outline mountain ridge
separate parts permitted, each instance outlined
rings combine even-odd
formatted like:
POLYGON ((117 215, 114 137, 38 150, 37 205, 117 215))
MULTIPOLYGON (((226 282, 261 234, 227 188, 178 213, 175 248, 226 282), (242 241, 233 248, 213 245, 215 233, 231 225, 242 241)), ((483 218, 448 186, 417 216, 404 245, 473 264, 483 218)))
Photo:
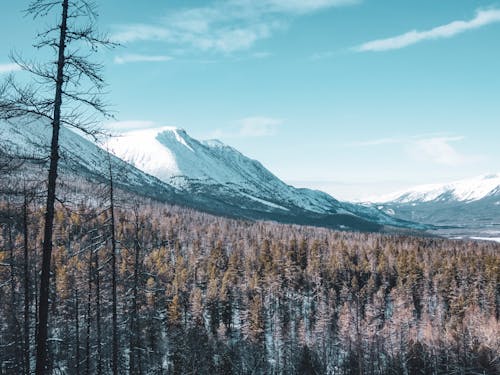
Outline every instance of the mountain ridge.
POLYGON ((374 199, 368 204, 396 218, 424 223, 438 227, 435 234, 456 238, 475 238, 496 240, 500 237, 500 174, 485 174, 475 177, 456 181, 449 183, 423 185, 374 199))
MULTIPOLYGON (((126 136, 113 139, 106 145, 118 155, 112 161, 128 173, 116 176, 117 183, 123 188, 148 197, 170 203, 182 205, 213 214, 252 220, 273 220, 286 223, 321 226, 338 229, 369 231, 380 231, 392 227, 414 230, 425 230, 425 226, 393 218, 374 208, 339 201, 323 192, 306 189, 298 189, 286 184, 271 173, 258 161, 248 158, 235 149, 218 141, 199 141, 192 138, 182 129, 169 127, 158 129, 130 132, 126 136), (118 157, 129 159, 127 163, 118 157)), ((61 142, 63 153, 61 169, 97 179, 105 179, 107 162, 106 151, 65 127, 61 132, 61 142)), ((14 147, 24 149, 24 153, 35 153, 46 156, 46 148, 50 142, 50 126, 38 124, 18 126, 2 122, 2 132, 0 139, 14 147)))
POLYGON ((369 198, 365 200, 372 203, 378 203, 397 202, 401 203, 422 202, 452 200, 460 202, 471 201, 476 201, 492 195, 500 193, 500 173, 490 173, 471 178, 463 179, 447 183, 430 184, 420 185, 411 188, 377 197, 369 198))
POLYGON ((215 187, 219 195, 241 194, 254 202, 288 212, 298 209, 312 212, 317 215, 337 214, 364 217, 384 225, 405 226, 409 224, 394 219, 371 207, 345 202, 341 202, 322 191, 303 188, 299 189, 285 183, 277 178, 258 161, 247 157, 234 148, 225 144, 219 140, 199 141, 189 136, 184 129, 168 127, 149 130, 128 132, 121 137, 113 138, 108 146, 118 157, 128 161, 163 181, 179 188, 211 194, 210 190, 215 187), (160 168, 156 165, 161 156, 165 157, 160 168), (144 141, 142 145, 136 142, 138 138, 144 141), (151 164, 145 163, 152 160, 151 164))

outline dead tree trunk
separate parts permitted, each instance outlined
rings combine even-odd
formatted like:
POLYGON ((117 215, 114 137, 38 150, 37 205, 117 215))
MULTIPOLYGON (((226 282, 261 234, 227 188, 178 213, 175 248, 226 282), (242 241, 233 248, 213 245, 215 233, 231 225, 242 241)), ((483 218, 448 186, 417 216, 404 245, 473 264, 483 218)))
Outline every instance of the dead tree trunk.
POLYGON ((89 253, 88 257, 88 285, 87 298, 86 321, 86 375, 90 375, 91 343, 91 327, 92 321, 91 317, 92 311, 92 278, 93 272, 92 255, 93 254, 89 253))
POLYGON ((116 259, 117 246, 116 241, 116 233, 115 210, 114 184, 111 157, 108 152, 109 182, 110 213, 111 237, 111 257, 112 279, 112 367, 113 375, 118 375, 118 336, 117 301, 117 282, 116 259))
POLYGON ((80 337, 79 333, 80 329, 79 314, 79 300, 78 289, 75 282, 74 292, 75 304, 74 308, 75 310, 75 343, 76 349, 75 362, 76 360, 75 367, 75 371, 77 375, 80 375, 80 363, 81 359, 80 348, 80 337))
POLYGON ((94 263, 95 272, 94 276, 96 293, 95 299, 96 307, 96 330, 97 352, 97 358, 96 371, 97 375, 102 375, 102 340, 101 317, 101 308, 100 287, 99 252, 97 249, 94 254, 94 258, 95 264, 94 263))
POLYGON ((56 86, 52 127, 52 134, 50 160, 44 229, 44 237, 42 251, 42 263, 40 287, 40 296, 38 318, 36 361, 36 375, 44 375, 46 371, 47 357, 48 321, 49 298, 50 276, 54 215, 55 202, 56 198, 56 185, 58 169, 59 153, 59 136, 60 126, 62 97, 64 78, 65 52, 68 12, 68 0, 63 0, 62 5, 62 13, 58 51, 56 86))
POLYGON ((29 261, 29 226, 28 221, 29 209, 28 204, 29 206, 28 194, 26 188, 24 190, 23 215, 23 232, 24 268, 23 270, 24 274, 24 334, 23 346, 24 372, 27 375, 31 374, 30 363, 30 319, 29 315, 30 303, 30 284, 29 261))

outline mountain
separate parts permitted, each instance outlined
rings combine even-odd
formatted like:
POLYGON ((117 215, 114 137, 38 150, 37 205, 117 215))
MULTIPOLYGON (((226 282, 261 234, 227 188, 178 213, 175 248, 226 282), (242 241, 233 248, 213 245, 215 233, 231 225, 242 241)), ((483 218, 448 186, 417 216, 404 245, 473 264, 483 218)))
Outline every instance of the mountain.
POLYGON ((489 174, 470 179, 467 179, 445 184, 422 185, 411 189, 376 198, 376 202, 395 202, 404 203, 427 202, 438 201, 443 202, 447 201, 452 202, 468 202, 477 201, 491 196, 500 195, 500 174, 489 174))
POLYGON ((422 185, 408 190, 370 199, 372 207, 379 209, 392 216, 404 220, 413 220, 442 227, 436 232, 452 237, 477 237, 489 239, 500 239, 500 174, 489 174, 445 184, 422 185))
MULTIPOLYGON (((373 207, 339 201, 323 192, 289 186, 277 178, 260 163, 245 156, 233 148, 215 140, 201 142, 192 138, 182 129, 166 127, 157 129, 130 132, 110 140, 105 146, 114 153, 112 160, 116 184, 124 190, 161 201, 186 206, 209 213, 237 218, 273 220, 288 223, 312 225, 349 230, 378 231, 393 227, 413 229, 424 229, 425 227, 389 216, 373 207)), ((94 181, 105 180, 108 172, 108 157, 106 151, 81 135, 62 127, 60 136, 61 152, 61 173, 75 190, 79 183, 75 177, 94 181)), ((19 126, 7 123, 0 123, 1 132, 0 139, 2 146, 16 154, 42 157, 47 155, 51 131, 50 127, 39 124, 31 124, 19 126)))
MULTIPOLYGON (((90 179, 94 181, 104 181, 108 173, 108 153, 91 141, 71 130, 63 126, 60 131, 60 153, 59 174, 64 176, 66 188, 73 191, 78 190, 77 184, 82 184, 84 179, 90 179)), ((51 126, 39 123, 15 124, 0 121, 0 146, 6 152, 29 160, 23 164, 22 173, 40 173, 40 164, 47 161, 52 131, 51 126)), ((174 188, 147 174, 114 156, 110 155, 113 168, 119 172, 114 175, 117 186, 125 190, 135 193, 140 193, 145 196, 157 194, 159 198, 166 200, 176 199, 176 193, 174 188)))
POLYGON ((323 192, 307 189, 299 189, 286 184, 275 176, 260 163, 245 156, 235 149, 217 140, 199 141, 189 136, 184 129, 168 127, 156 129, 133 131, 112 139, 107 145, 114 154, 138 168, 183 192, 188 193, 200 208, 213 212, 214 202, 217 206, 217 213, 254 219, 267 218, 284 222, 329 226, 339 228, 344 228, 374 230, 376 226, 387 225, 422 229, 422 226, 392 218, 371 207, 344 202, 340 202, 323 192))

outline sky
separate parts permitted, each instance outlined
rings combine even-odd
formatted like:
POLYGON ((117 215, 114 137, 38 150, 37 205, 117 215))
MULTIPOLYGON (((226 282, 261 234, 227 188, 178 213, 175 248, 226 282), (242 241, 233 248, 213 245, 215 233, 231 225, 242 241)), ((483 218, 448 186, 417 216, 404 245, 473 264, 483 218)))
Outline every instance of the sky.
MULTIPOLYGON (((209 1, 147 0, 99 0, 99 28, 122 46, 99 54, 108 84, 107 100, 116 114, 116 123, 105 125, 120 130, 168 126, 182 127, 196 139, 217 138, 261 162, 281 179, 296 186, 322 189, 340 199, 356 200, 421 184, 444 182, 500 171, 500 1, 452 0, 230 0, 209 1)), ((18 68, 8 60, 12 49, 29 58, 44 58, 43 52, 32 49, 33 37, 49 22, 22 16, 28 0, 3 1, 0 7, 0 77, 18 68)))

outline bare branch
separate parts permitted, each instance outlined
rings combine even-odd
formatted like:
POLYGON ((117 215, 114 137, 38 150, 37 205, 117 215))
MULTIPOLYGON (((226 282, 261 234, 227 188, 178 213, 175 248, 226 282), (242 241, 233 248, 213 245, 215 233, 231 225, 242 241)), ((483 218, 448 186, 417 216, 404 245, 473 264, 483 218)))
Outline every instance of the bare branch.
POLYGON ((29 5, 24 12, 25 16, 31 15, 34 19, 38 18, 42 18, 48 15, 52 10, 56 6, 60 4, 60 1, 56 0, 33 0, 29 5))
POLYGON ((56 75, 53 68, 53 64, 49 64, 51 65, 37 63, 33 61, 28 61, 18 54, 14 52, 10 54, 10 60, 19 65, 22 70, 32 74, 36 77, 42 78, 43 81, 42 84, 48 82, 52 84, 56 83, 56 75))

